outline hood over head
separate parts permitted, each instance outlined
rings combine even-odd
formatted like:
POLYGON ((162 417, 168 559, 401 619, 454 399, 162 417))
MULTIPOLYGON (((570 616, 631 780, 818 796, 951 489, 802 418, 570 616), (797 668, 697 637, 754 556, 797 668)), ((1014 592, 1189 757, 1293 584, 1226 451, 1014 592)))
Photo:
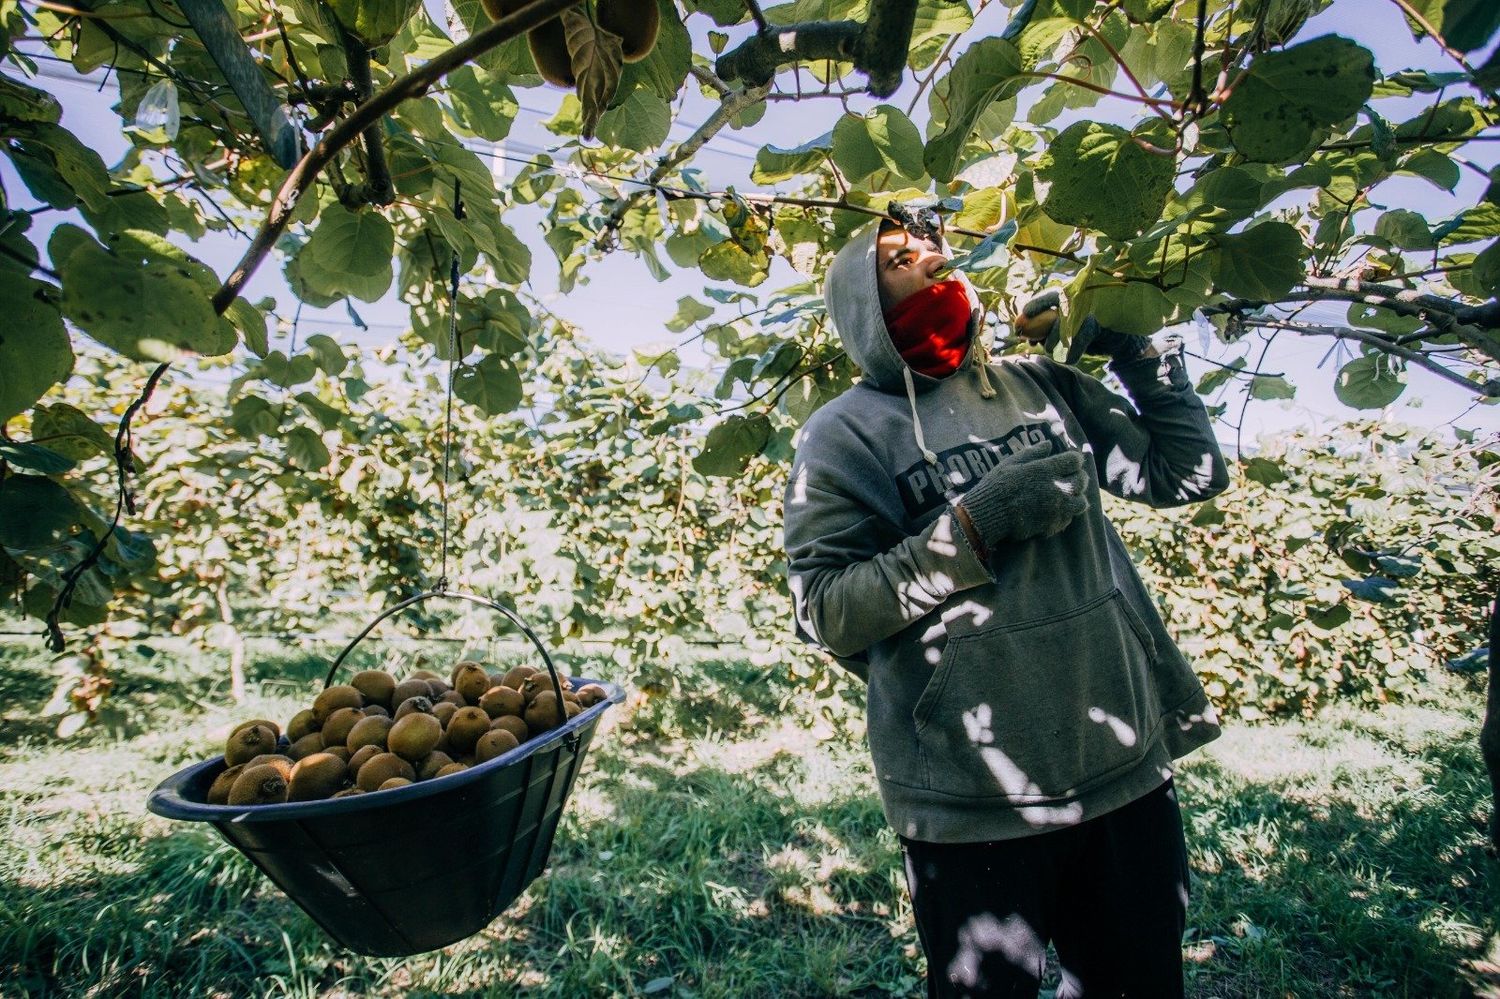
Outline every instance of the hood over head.
MULTIPOLYGON (((881 308, 877 272, 877 241, 881 225, 878 221, 857 232, 835 256, 826 276, 824 294, 828 313, 847 353, 875 388, 888 392, 903 392, 909 378, 917 392, 929 390, 941 380, 911 370, 893 345, 881 308)), ((975 335, 978 328, 980 309, 976 294, 964 275, 956 270, 950 277, 963 283, 972 306, 965 363, 960 365, 959 372, 973 359, 975 335)), ((952 252, 944 240, 941 249, 946 253, 952 252)))

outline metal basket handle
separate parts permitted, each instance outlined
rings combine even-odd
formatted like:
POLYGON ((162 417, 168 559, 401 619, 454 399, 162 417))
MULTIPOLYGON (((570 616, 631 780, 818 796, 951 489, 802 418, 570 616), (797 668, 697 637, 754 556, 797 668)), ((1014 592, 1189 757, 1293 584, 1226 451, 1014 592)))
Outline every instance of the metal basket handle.
POLYGON ((367 625, 364 629, 349 642, 334 660, 325 678, 325 688, 331 685, 343 662, 358 644, 381 622, 415 604, 433 598, 450 598, 466 601, 495 610, 515 624, 532 642, 541 656, 550 674, 560 711, 564 700, 558 672, 544 646, 529 626, 511 609, 489 598, 458 591, 437 590, 424 592, 406 599, 384 611, 367 625))

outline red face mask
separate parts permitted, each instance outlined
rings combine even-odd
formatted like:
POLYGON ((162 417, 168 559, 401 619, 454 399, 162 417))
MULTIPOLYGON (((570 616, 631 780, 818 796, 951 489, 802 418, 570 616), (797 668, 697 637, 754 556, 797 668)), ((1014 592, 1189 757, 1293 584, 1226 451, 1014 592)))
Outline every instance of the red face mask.
POLYGON ((968 327, 972 306, 963 283, 957 280, 949 280, 928 287, 907 297, 885 314, 885 320, 891 339, 899 354, 914 371, 939 378, 952 374, 962 362, 968 346, 968 327))

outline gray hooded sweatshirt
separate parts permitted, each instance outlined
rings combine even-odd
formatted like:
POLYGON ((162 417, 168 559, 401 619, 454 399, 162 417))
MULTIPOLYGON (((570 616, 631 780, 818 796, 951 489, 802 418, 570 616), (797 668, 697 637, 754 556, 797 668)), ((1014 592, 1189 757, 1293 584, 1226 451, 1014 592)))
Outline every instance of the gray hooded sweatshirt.
POLYGON ((899 835, 928 842, 973 842, 1020 837, 1081 822, 1129 803, 1165 782, 1174 759, 1215 738, 1221 730, 1200 683, 1165 628, 1119 537, 1102 513, 1099 490, 1161 508, 1208 499, 1227 487, 1227 472, 1204 409, 1176 352, 1114 366, 1135 406, 1086 374, 1040 355, 984 362, 972 322, 969 355, 956 372, 940 380, 910 370, 891 342, 878 301, 875 227, 871 226, 837 253, 826 280, 827 311, 864 379, 814 414, 802 431, 785 498, 785 541, 798 630, 868 682, 868 737, 886 816, 899 835), (1038 442, 1085 452, 1089 508, 1055 536, 995 544, 982 562, 954 518, 952 503, 988 471, 1038 442))

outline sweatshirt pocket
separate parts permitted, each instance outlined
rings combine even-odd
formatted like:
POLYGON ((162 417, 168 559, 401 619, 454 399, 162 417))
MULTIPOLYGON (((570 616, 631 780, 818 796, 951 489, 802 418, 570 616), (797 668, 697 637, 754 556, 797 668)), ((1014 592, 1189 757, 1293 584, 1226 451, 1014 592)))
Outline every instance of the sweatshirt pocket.
POLYGON ((950 638, 936 671, 913 708, 917 740, 930 790, 969 797, 999 797, 1016 804, 1072 797, 1102 783, 1139 762, 1155 738, 1159 715, 1150 676, 1155 646, 1147 629, 1118 590, 1112 590, 1062 614, 1001 624, 950 638))

